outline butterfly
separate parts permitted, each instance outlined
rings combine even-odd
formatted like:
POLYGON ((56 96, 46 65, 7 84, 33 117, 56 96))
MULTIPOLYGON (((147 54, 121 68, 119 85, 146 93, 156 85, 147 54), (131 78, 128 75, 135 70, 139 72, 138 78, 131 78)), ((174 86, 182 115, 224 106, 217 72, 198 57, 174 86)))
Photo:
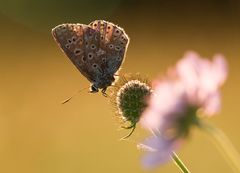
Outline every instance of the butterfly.
POLYGON ((129 41, 129 37, 122 28, 110 22, 102 20, 95 20, 88 25, 82 24, 70 24, 68 23, 59 25, 52 29, 52 34, 55 40, 59 46, 80 72, 84 76, 91 82, 90 92, 94 93, 99 91, 100 88, 103 95, 106 95, 106 91, 108 87, 112 85, 115 80, 116 75, 122 64, 125 56, 129 41))

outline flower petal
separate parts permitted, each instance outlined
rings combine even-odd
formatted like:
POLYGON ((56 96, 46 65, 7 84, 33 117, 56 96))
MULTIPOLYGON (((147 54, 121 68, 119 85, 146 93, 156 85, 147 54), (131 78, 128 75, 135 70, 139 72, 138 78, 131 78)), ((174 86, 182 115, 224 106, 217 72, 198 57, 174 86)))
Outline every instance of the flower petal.
POLYGON ((170 160, 171 159, 172 151, 176 150, 178 147, 178 141, 176 140, 168 140, 160 136, 152 136, 148 138, 143 142, 144 143, 138 144, 138 148, 147 151, 147 155, 146 153, 142 160, 142 163, 145 168, 152 168, 160 164, 162 164, 170 160))
POLYGON ((221 101, 220 94, 217 90, 216 92, 211 94, 203 106, 203 110, 205 115, 211 116, 217 113, 217 111, 218 113, 221 107, 221 101))
MULTIPOLYGON (((176 116, 175 112, 182 112, 182 111, 186 104, 184 101, 183 97, 185 97, 184 89, 182 85, 179 83, 175 81, 167 80, 163 80, 154 88, 154 92, 151 96, 149 100, 149 106, 143 113, 140 119, 140 124, 145 128, 149 130, 158 131, 163 129, 159 129, 159 127, 167 127, 172 126, 167 123, 166 119, 174 119, 176 116)), ((179 115, 181 114, 176 114, 179 115)))
POLYGON ((227 63, 223 55, 219 54, 216 54, 213 59, 213 60, 215 75, 219 85, 220 86, 224 83, 226 79, 228 74, 228 70, 227 63))
MULTIPOLYGON (((176 71, 180 81, 182 82, 186 90, 186 94, 188 98, 189 103, 198 106, 205 105, 209 102, 212 106, 214 102, 212 102, 207 99, 211 99, 219 89, 219 87, 223 84, 227 77, 228 70, 227 69, 227 65, 226 61, 222 55, 218 54, 214 56, 213 61, 205 58, 201 58, 199 55, 194 52, 187 52, 184 57, 184 58, 179 61, 176 66, 176 71)), ((218 108, 217 103, 215 103, 215 108, 218 108)), ((220 103, 220 99, 218 102, 216 97, 215 101, 220 103)), ((213 113, 216 111, 210 111, 213 113)))

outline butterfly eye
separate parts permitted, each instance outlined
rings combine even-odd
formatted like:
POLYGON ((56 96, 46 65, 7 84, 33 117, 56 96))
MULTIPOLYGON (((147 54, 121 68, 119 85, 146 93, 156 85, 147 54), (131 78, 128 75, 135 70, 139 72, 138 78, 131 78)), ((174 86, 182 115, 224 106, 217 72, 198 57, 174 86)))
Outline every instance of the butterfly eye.
POLYGON ((82 26, 80 25, 82 24, 77 24, 76 29, 79 30, 80 30, 82 26))
POLYGON ((96 69, 98 66, 95 62, 92 66, 92 67, 96 69))
POLYGON ((97 48, 96 47, 93 43, 91 46, 92 51, 93 50, 97 48))
POLYGON ((81 49, 75 49, 74 51, 75 55, 80 55, 81 53, 81 49))
POLYGON ((114 34, 115 37, 119 36, 121 33, 121 31, 119 29, 115 29, 114 34))
POLYGON ((86 60, 86 59, 83 55, 82 57, 82 61, 85 62, 86 60))
POLYGON ((116 57, 117 61, 121 61, 121 57, 117 57, 117 59, 116 57))
POLYGON ((68 50, 70 47, 70 46, 71 45, 67 44, 65 45, 68 50))
POLYGON ((117 51, 119 51, 121 49, 120 46, 116 46, 115 49, 117 51))
POLYGON ((76 40, 77 40, 75 36, 72 37, 72 42, 76 42, 76 40))
POLYGON ((81 37, 79 40, 82 45, 83 40, 81 37))
POLYGON ((112 28, 109 26, 108 25, 107 30, 110 30, 112 28))
POLYGON ((120 41, 122 44, 126 44, 128 40, 126 37, 122 36, 120 39, 120 41))
POLYGON ((103 57, 102 60, 103 63, 107 62, 106 61, 106 57, 103 57))
POLYGON ((58 33, 61 33, 66 32, 67 29, 65 25, 64 26, 60 26, 57 30, 58 33))
POLYGON ((88 59, 92 59, 93 57, 93 53, 88 53, 88 59))
POLYGON ((114 45, 113 47, 113 44, 110 44, 109 47, 111 49, 113 49, 114 45))

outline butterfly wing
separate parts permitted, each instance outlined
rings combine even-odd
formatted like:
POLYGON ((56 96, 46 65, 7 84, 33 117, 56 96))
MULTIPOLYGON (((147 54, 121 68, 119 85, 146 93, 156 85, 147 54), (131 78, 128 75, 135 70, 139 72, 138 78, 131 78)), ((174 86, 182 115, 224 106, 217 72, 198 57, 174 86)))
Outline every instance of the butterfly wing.
POLYGON ((99 36, 100 43, 99 44, 99 51, 96 53, 99 57, 99 61, 103 61, 101 63, 101 69, 103 69, 104 73, 107 74, 114 75, 119 69, 124 59, 124 58, 127 48, 129 41, 129 39, 127 35, 123 29, 118 26, 106 21, 102 20, 97 20, 95 21, 94 21, 89 24, 91 28, 92 28, 100 33, 99 36))
POLYGON ((62 24, 57 26, 52 30, 52 34, 55 40, 61 48, 62 50, 68 57, 77 68, 90 82, 94 82, 96 77, 96 73, 94 72, 92 68, 88 68, 89 64, 89 59, 92 59, 94 55, 88 53, 89 48, 89 44, 90 46, 93 35, 97 34, 96 30, 95 30, 91 28, 87 25, 81 24, 62 24))
POLYGON ((112 23, 101 20, 96 20, 88 25, 80 24, 64 24, 56 26, 52 31, 52 35, 63 51, 69 58, 81 73, 92 83, 96 86, 100 88, 105 88, 110 85, 108 78, 114 75, 119 69, 124 59, 125 53, 128 45, 129 39, 127 35, 123 29, 117 26, 112 23))

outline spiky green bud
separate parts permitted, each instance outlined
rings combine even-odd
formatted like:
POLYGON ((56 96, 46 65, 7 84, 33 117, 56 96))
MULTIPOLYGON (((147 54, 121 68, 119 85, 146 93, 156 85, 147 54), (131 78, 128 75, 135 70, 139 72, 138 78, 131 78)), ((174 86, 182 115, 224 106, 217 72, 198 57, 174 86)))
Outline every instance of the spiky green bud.
POLYGON ((145 100, 146 98, 150 93, 150 87, 144 83, 143 83, 138 80, 131 80, 121 87, 117 94, 116 101, 119 113, 126 121, 130 121, 133 124, 135 124, 139 119, 141 115, 141 114, 147 105, 145 100))
POLYGON ((132 130, 129 135, 123 138, 125 138, 129 137, 132 133, 135 128, 137 122, 139 121, 140 117, 147 105, 146 98, 150 95, 151 91, 151 88, 146 80, 143 80, 138 77, 134 77, 129 80, 127 80, 124 76, 124 80, 116 85, 116 87, 114 91, 115 92, 115 96, 113 102, 115 103, 117 110, 117 115, 119 115, 120 116, 124 123, 127 123, 131 125, 127 126, 123 126, 123 128, 129 129, 133 129, 132 130))

